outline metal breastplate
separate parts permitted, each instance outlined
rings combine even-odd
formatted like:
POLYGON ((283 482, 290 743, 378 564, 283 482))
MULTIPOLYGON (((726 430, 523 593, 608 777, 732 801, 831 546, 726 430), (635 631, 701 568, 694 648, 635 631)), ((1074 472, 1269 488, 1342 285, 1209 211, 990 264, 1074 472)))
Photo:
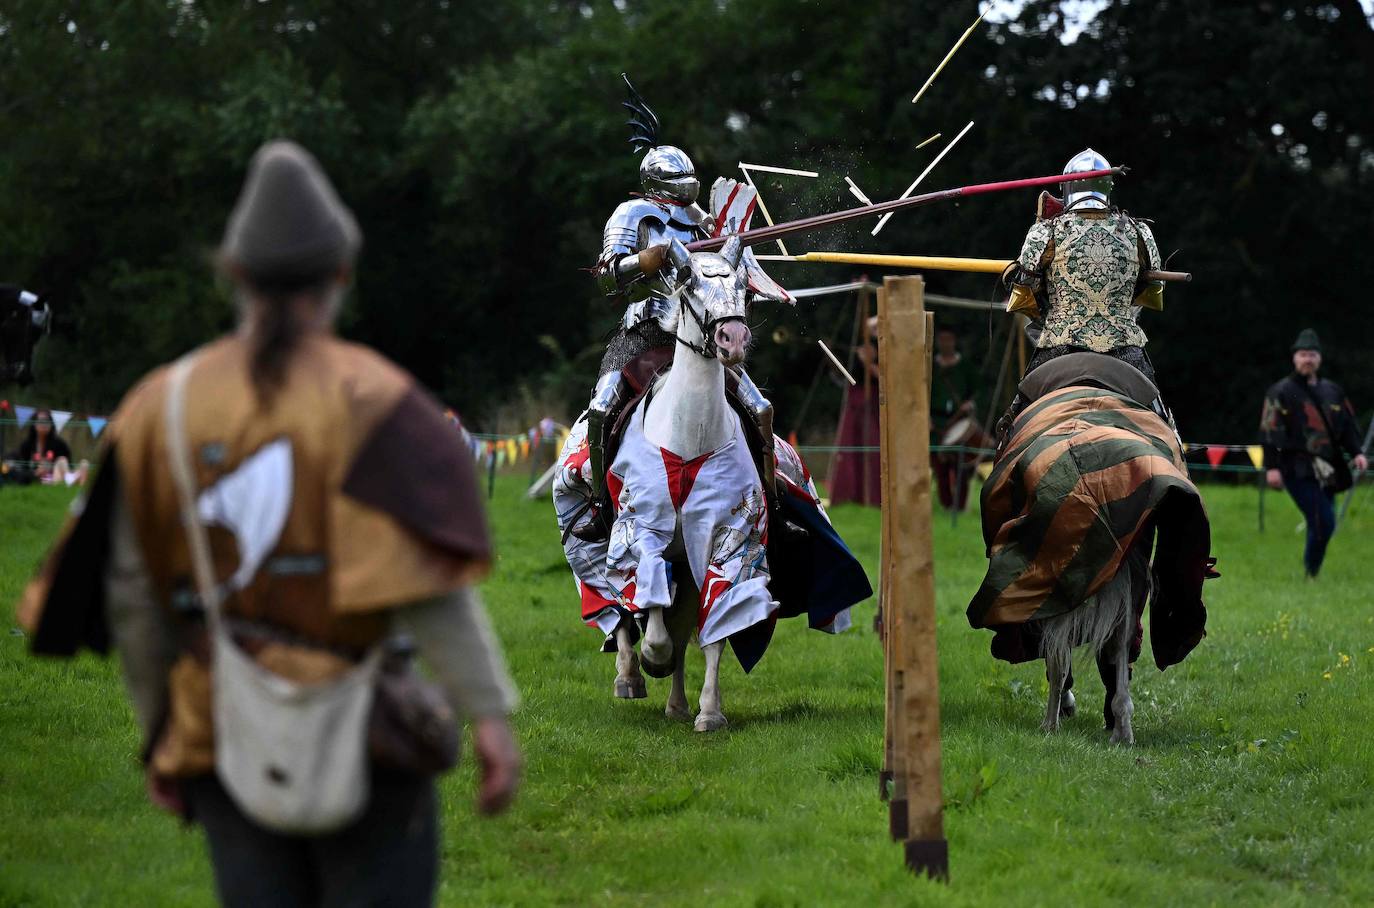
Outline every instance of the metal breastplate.
MULTIPOLYGON (((623 203, 615 210, 606 225, 603 235, 603 248, 598 265, 613 264, 622 257, 675 238, 685 244, 707 237, 707 233, 699 224, 705 213, 697 206, 673 206, 643 198, 636 198, 623 203)), ((622 324, 627 329, 651 318, 657 318, 666 331, 677 313, 667 299, 670 291, 660 276, 637 279, 619 289, 628 304, 622 324)))

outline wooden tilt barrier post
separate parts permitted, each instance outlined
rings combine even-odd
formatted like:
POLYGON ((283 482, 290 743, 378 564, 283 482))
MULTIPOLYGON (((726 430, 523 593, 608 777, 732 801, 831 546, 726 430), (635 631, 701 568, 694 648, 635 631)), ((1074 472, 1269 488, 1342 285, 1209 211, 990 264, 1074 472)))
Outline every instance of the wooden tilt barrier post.
POLYGON ((924 282, 922 277, 887 277, 878 295, 879 327, 879 389, 883 493, 880 597, 886 684, 884 761, 881 779, 884 794, 889 794, 890 831, 894 839, 903 842, 907 867, 935 878, 948 879, 948 850, 943 828, 937 650, 930 493, 929 414, 930 357, 933 344, 932 317, 924 311, 924 282))

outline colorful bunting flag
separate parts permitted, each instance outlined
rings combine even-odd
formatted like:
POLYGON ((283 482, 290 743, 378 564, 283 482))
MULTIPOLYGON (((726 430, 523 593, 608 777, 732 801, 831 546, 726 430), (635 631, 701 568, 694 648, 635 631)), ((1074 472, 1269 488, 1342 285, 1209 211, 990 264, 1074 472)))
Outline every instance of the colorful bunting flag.
POLYGON ((54 432, 59 435, 72 417, 71 411, 52 410, 51 413, 54 426, 54 432))
POLYGON ((1246 452, 1256 470, 1261 469, 1263 464, 1263 450, 1261 446, 1257 445, 1251 445, 1246 448, 1246 452))
POLYGON ((1225 446, 1219 445, 1208 445, 1206 448, 1206 455, 1207 459, 1213 468, 1218 467, 1224 459, 1227 452, 1225 446))
POLYGON ((26 425, 36 411, 34 407, 15 405, 14 410, 17 422, 20 428, 26 425))
POLYGON ((98 438, 108 422, 107 418, 95 416, 89 416, 87 422, 93 438, 98 438))

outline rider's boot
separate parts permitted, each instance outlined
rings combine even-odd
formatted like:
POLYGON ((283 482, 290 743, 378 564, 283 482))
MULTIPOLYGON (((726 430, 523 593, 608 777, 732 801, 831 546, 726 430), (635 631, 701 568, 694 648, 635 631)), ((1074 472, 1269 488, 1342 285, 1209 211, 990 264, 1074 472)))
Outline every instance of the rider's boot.
POLYGON ((736 373, 738 379, 737 394, 741 403, 749 414, 760 436, 762 460, 761 469, 763 486, 770 499, 776 497, 776 450, 774 444, 773 419, 774 411, 771 403, 756 386, 743 368, 737 368, 736 373))
POLYGON ((590 505, 584 517, 572 529, 572 534, 585 541, 598 542, 608 538, 611 526, 612 508, 605 482, 608 422, 623 403, 627 385, 619 370, 602 375, 596 384, 587 412, 587 432, 590 496, 590 505))

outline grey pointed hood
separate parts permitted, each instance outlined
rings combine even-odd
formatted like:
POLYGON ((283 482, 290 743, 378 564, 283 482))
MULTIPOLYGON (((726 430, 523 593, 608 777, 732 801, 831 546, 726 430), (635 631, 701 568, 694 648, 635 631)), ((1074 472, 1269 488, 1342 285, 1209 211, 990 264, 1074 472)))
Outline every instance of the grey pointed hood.
POLYGON ((309 277, 325 274, 352 263, 361 244, 361 233, 352 212, 345 206, 313 155, 292 141, 280 140, 264 144, 254 156, 242 191, 228 221, 219 254, 243 268, 251 277, 260 279, 309 277))

